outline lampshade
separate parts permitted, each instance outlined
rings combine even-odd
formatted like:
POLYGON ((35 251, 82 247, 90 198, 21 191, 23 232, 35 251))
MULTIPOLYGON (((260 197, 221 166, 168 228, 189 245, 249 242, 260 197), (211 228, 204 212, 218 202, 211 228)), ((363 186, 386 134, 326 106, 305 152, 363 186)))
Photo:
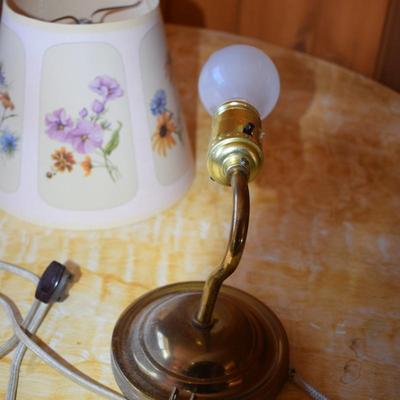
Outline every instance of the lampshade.
POLYGON ((38 0, 4 0, 0 40, 0 208, 18 217, 34 223, 59 228, 85 229, 110 227, 141 220, 172 205, 186 192, 193 178, 193 163, 189 141, 170 69, 172 61, 167 50, 158 1, 94 0, 81 1, 73 0, 44 1, 38 0))

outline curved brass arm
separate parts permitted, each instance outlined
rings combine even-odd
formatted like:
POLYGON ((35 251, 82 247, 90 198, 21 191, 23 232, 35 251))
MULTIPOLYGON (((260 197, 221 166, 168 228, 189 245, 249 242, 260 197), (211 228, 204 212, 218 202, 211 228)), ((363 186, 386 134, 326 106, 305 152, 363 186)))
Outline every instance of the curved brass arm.
POLYGON ((248 185, 248 176, 245 171, 240 168, 237 168, 232 172, 230 180, 233 191, 233 210, 230 237, 227 249, 223 260, 218 268, 210 275, 205 283, 202 296, 200 307, 196 317, 196 323, 204 328, 211 326, 213 313, 216 301, 221 287, 223 283, 236 269, 240 261, 245 245, 249 221, 250 205, 248 185))

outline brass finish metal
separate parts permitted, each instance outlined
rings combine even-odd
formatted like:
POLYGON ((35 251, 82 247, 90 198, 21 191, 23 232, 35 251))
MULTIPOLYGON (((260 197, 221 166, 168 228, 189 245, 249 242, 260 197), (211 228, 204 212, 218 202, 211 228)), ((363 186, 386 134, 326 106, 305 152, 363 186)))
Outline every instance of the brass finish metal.
POLYGON ((205 328, 209 326, 213 323, 213 312, 222 283, 235 271, 240 261, 245 245, 247 235, 249 219, 250 207, 249 192, 247 183, 248 177, 247 173, 240 167, 236 167, 231 173, 230 183, 233 189, 233 208, 232 221, 229 241, 227 249, 223 260, 219 266, 209 277, 205 283, 199 311, 196 317, 196 321, 201 327, 205 328))
POLYGON ((209 147, 207 165, 209 174, 212 179, 226 186, 230 186, 230 180, 231 170, 240 167, 244 168, 247 172, 249 176, 249 181, 254 179, 261 167, 263 162, 262 139, 263 135, 261 122, 259 114, 256 109, 246 102, 239 100, 229 101, 220 106, 213 118, 213 122, 212 135, 209 147))
POLYGON ((144 399, 149 400, 267 400, 274 399, 288 377, 289 365, 289 348, 285 330, 276 316, 269 308, 255 298, 237 289, 223 285, 224 280, 236 270, 243 252, 247 234, 250 211, 248 181, 254 178, 263 161, 261 141, 261 122, 257 111, 244 101, 230 101, 220 107, 214 119, 213 136, 210 144, 208 166, 211 177, 218 182, 233 187, 233 211, 230 238, 223 261, 205 282, 185 282, 159 288, 145 295, 128 307, 117 322, 112 339, 112 364, 116 381, 125 395, 130 400, 144 399))
POLYGON ((195 394, 195 400, 273 400, 288 377, 289 363, 288 343, 284 329, 278 319, 272 311, 257 299, 238 289, 223 285, 214 312, 215 323, 208 329, 201 329, 191 321, 197 310, 204 282, 184 282, 156 289, 142 297, 127 308, 118 321, 113 332, 112 345, 112 364, 115 378, 124 395, 130 400, 168 400, 174 387, 179 391, 179 400, 191 400, 195 394))

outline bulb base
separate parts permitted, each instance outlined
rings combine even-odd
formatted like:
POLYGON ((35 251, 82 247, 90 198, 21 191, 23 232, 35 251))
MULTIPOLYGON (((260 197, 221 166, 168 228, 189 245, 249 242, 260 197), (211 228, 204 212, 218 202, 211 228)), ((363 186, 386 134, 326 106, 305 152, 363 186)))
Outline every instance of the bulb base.
POLYGON ((207 166, 210 177, 215 181, 229 187, 231 174, 234 169, 240 168, 248 175, 249 181, 254 179, 262 166, 263 160, 262 140, 263 136, 262 125, 259 113, 254 107, 245 101, 241 100, 232 100, 222 104, 218 109, 213 118, 213 123, 211 140, 209 146, 207 166))

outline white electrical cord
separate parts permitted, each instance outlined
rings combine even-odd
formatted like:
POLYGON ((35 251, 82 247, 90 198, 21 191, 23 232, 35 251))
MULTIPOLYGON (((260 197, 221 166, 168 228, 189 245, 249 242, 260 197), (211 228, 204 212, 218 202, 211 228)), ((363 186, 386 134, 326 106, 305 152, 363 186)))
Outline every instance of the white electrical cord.
POLYGON ((6 272, 9 272, 29 280, 36 286, 38 285, 40 278, 40 277, 30 271, 23 268, 19 266, 1 261, 0 262, 0 270, 2 270, 6 272))
POLYGON ((291 369, 290 372, 290 377, 295 384, 310 395, 312 399, 317 400, 329 400, 328 398, 318 391, 312 386, 308 383, 297 373, 295 369, 291 369))
MULTIPOLYGON (((17 336, 15 334, 4 343, 0 345, 0 359, 7 355, 9 353, 17 347, 19 341, 18 340, 17 336)), ((31 323, 32 319, 37 311, 39 307, 40 303, 39 301, 35 299, 35 300, 31 306, 28 313, 22 323, 22 327, 26 327, 31 323)))
POLYGON ((7 314, 15 333, 20 341, 46 363, 70 379, 87 389, 112 400, 126 400, 125 397, 111 389, 101 384, 79 371, 73 371, 70 367, 65 365, 42 348, 26 334, 21 327, 12 302, 0 293, 0 304, 4 309, 7 314))
MULTIPOLYGON (((15 351, 13 359, 10 370, 10 375, 6 400, 15 400, 17 395, 18 383, 19 379, 20 367, 27 349, 23 343, 19 343, 15 351)), ((35 334, 39 328, 45 317, 50 307, 49 304, 42 303, 36 300, 39 304, 39 306, 31 321, 26 325, 26 330, 31 334, 35 334)))
MULTIPOLYGON (((3 262, 0 259, 0 271, 3 271, 11 273, 29 280, 36 286, 38 285, 40 278, 35 274, 23 268, 9 263, 3 262)), ((18 338, 14 335, 4 343, 0 345, 0 359, 16 348, 18 344, 18 338)), ((35 299, 28 313, 22 323, 22 326, 25 327, 29 325, 32 319, 39 308, 40 302, 35 299)))

